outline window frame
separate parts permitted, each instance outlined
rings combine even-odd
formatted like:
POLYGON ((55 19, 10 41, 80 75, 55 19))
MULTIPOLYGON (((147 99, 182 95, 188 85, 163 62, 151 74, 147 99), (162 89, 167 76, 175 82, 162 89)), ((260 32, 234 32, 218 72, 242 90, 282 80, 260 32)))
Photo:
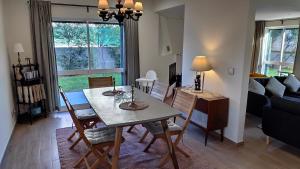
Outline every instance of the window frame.
POLYGON ((59 20, 55 20, 51 22, 54 23, 72 23, 85 24, 87 28, 87 38, 88 58, 88 69, 76 70, 69 70, 57 71, 57 75, 60 76, 82 75, 92 74, 111 73, 121 73, 124 80, 125 70, 125 56, 123 51, 124 49, 124 26, 119 24, 115 22, 107 22, 87 21, 79 21, 59 20), (120 31, 120 48, 121 64, 123 68, 103 69, 93 69, 91 65, 91 52, 90 43, 89 24, 97 24, 116 25, 121 26, 120 31))
MULTIPOLYGON (((286 41, 286 30, 291 29, 298 29, 298 35, 297 39, 299 40, 300 33, 300 29, 299 26, 295 25, 289 25, 287 26, 274 26, 266 27, 265 29, 265 33, 263 41, 263 50, 262 65, 261 72, 266 75, 267 73, 267 65, 272 65, 279 66, 278 73, 278 75, 285 74, 289 72, 282 72, 282 67, 285 66, 291 66, 293 67, 293 71, 294 73, 295 61, 293 63, 285 62, 283 60, 285 52, 286 53, 284 48, 286 41), (267 51, 268 47, 267 46, 270 40, 269 37, 271 37, 267 34, 271 31, 269 30, 282 30, 282 35, 281 33, 282 41, 281 47, 280 51, 272 50, 272 48, 271 47, 270 51, 267 51), (280 52, 280 61, 273 61, 267 60, 268 56, 268 52, 280 52)), ((298 48, 298 43, 300 42, 297 42, 297 46, 298 48)))

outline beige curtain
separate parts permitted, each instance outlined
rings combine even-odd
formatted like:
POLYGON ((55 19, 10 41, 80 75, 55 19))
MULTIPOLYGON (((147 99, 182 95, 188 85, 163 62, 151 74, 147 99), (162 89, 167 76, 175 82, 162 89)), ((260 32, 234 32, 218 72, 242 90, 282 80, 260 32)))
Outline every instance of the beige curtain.
POLYGON ((46 105, 47 111, 52 112, 58 108, 59 100, 58 93, 57 80, 56 59, 54 49, 54 43, 52 26, 51 1, 30 0, 30 7, 31 25, 32 37, 33 49, 33 53, 35 60, 39 65, 41 75, 44 77, 44 81, 46 97, 46 105))
POLYGON ((140 71, 139 52, 139 45, 138 26, 138 22, 134 21, 130 19, 126 19, 124 22, 125 44, 125 56, 126 60, 125 64, 126 69, 125 74, 125 81, 127 85, 135 84, 135 80, 140 77, 140 71))
POLYGON ((251 64, 251 70, 250 68, 251 73, 260 72, 260 70, 262 66, 262 58, 261 53, 262 55, 262 49, 263 41, 265 30, 265 21, 257 21, 255 24, 255 33, 253 43, 252 59, 251 64))

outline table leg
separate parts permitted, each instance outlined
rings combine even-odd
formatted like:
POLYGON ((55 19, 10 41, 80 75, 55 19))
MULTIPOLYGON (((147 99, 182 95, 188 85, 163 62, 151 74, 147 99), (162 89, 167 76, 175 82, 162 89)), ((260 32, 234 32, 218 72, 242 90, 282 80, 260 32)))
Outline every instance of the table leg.
POLYGON ((175 152, 175 149, 171 139, 171 137, 169 133, 168 125, 166 120, 163 120, 161 121, 164 132, 166 139, 167 145, 168 143, 169 154, 173 162, 174 167, 175 169, 179 169, 179 168, 175 152))
POLYGON ((221 140, 223 143, 224 137, 224 128, 222 128, 221 131, 221 140))
POLYGON ((118 167, 118 163, 119 159, 120 149, 122 138, 122 127, 117 127, 116 130, 115 140, 114 147, 114 152, 112 160, 112 169, 117 169, 118 167))
POLYGON ((207 145, 208 135, 209 135, 209 131, 207 131, 209 130, 205 131, 205 147, 207 145))

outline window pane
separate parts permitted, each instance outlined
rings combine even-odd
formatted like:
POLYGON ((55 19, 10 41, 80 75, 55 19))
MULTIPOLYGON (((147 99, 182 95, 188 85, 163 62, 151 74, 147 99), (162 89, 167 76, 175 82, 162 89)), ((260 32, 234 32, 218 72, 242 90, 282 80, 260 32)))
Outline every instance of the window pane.
POLYGON ((281 66, 277 65, 267 64, 265 66, 265 73, 264 74, 268 76, 278 76, 279 74, 279 67, 281 66))
POLYGON ((284 48, 285 52, 296 52, 297 48, 298 37, 299 29, 286 29, 285 32, 286 34, 284 48))
POLYGON ((270 34, 272 41, 271 39, 272 45, 272 51, 281 51, 283 36, 282 38, 283 30, 281 29, 272 29, 274 30, 270 30, 270 34))
POLYGON ((299 29, 286 29, 285 32, 286 35, 285 36, 284 53, 282 62, 285 63, 294 64, 296 54, 298 39, 299 29))
POLYGON ((89 24, 90 37, 91 57, 91 69, 107 69, 122 68, 121 45, 121 30, 119 25, 107 24, 89 24))
POLYGON ((88 69, 88 57, 87 32, 87 28, 86 24, 78 23, 53 23, 54 39, 57 64, 58 71, 73 70, 81 70, 88 69))

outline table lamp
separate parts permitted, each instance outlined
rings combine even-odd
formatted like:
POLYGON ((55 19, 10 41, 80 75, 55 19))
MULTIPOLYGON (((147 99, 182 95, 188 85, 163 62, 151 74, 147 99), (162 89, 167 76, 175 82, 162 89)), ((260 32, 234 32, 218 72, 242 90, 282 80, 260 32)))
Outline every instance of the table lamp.
POLYGON ((208 63, 207 58, 206 56, 195 56, 192 63, 192 70, 195 71, 196 71, 195 86, 195 90, 203 92, 204 84, 205 75, 205 71, 213 70, 210 64, 208 63), (201 83, 201 77, 203 73, 203 77, 202 84, 201 83))
POLYGON ((21 64, 20 53, 23 53, 24 51, 23 45, 20 43, 16 43, 14 46, 14 52, 18 54, 18 60, 20 66, 21 64))

